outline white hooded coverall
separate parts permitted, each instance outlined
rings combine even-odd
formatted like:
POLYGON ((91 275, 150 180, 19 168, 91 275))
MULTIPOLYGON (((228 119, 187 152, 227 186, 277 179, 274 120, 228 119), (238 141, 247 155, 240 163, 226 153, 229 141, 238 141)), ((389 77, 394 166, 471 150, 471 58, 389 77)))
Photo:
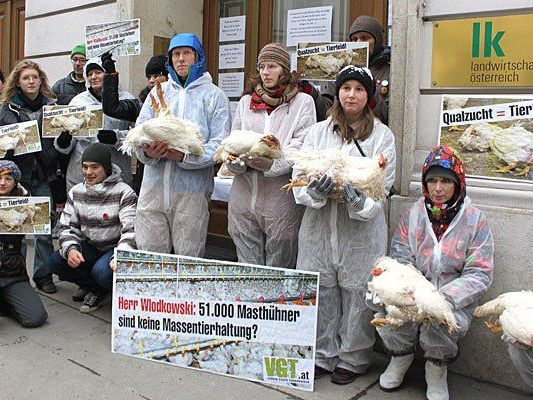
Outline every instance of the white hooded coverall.
MULTIPOLYGON (((298 234, 303 213, 303 207, 297 206, 291 193, 280 189, 283 185, 288 184, 293 164, 283 157, 274 160, 272 167, 264 172, 249 168, 245 173, 235 176, 232 186, 228 210, 228 230, 236 246, 238 259, 241 262, 285 268, 295 268, 298 245, 298 234)), ((239 102, 232 126, 232 130, 249 130, 262 134, 273 134, 279 141, 285 155, 299 150, 304 140, 307 128, 316 122, 315 106, 312 97, 303 93, 298 93, 290 102, 281 104, 268 115, 266 110, 256 111, 250 109, 251 95, 244 95, 239 102)))
MULTIPOLYGON (((184 88, 171 79, 161 85, 164 93, 164 99, 170 111, 178 118, 195 122, 204 137, 204 154, 200 156, 190 154, 186 155, 181 163, 165 158, 158 159, 147 157, 141 147, 136 152, 139 160, 145 164, 143 181, 139 197, 135 227, 137 245, 138 249, 164 253, 169 253, 173 247, 175 254, 191 256, 201 256, 204 250, 209 216, 208 205, 214 184, 213 175, 214 153, 221 141, 228 133, 230 122, 228 99, 221 89, 213 84, 210 74, 207 72, 184 88)), ((143 106, 137 121, 137 125, 155 117, 148 97, 143 106)), ((155 87, 151 93, 157 98, 155 87)))
MULTIPOLYGON (((384 212, 384 200, 376 201, 370 198, 366 199, 363 210, 356 212, 344 203, 332 200, 316 201, 311 198, 304 187, 293 189, 296 202, 306 206, 299 236, 299 245, 297 269, 302 270, 320 272, 316 360, 317 365, 330 371, 340 367, 356 373, 364 373, 369 365, 371 352, 375 339, 374 329, 370 324, 372 313, 365 305, 366 286, 372 265, 377 258, 385 254, 387 242, 387 228, 384 212)), ((386 173, 386 190, 390 190, 394 181, 396 157, 394 136, 387 126, 375 119, 372 134, 364 141, 358 141, 366 157, 377 158, 381 153, 387 158, 386 173)), ((346 143, 338 134, 334 133, 329 118, 310 128, 301 150, 303 152, 332 148, 339 149, 352 156, 362 156, 354 142, 346 143)), ((297 177, 298 171, 293 170, 293 177, 297 177)))

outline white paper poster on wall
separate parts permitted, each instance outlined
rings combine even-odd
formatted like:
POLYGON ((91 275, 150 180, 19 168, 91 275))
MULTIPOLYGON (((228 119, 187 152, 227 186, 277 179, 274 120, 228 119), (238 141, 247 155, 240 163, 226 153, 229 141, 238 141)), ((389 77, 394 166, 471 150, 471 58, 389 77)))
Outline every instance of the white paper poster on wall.
POLYGON ((218 85, 224 92, 229 98, 236 97, 241 97, 244 87, 244 72, 238 72, 234 73, 220 73, 219 76, 218 85))
POLYGON ((219 69, 225 69, 244 68, 245 64, 245 44, 224 45, 219 47, 219 69))
POLYGON ((230 17, 220 18, 219 35, 219 42, 236 41, 240 41, 245 40, 246 16, 236 16, 234 17, 230 17))
POLYGON ((333 6, 325 6, 323 7, 318 7, 297 9, 289 10, 287 16, 287 47, 295 46, 299 43, 310 42, 327 42, 331 41, 332 12, 333 6))

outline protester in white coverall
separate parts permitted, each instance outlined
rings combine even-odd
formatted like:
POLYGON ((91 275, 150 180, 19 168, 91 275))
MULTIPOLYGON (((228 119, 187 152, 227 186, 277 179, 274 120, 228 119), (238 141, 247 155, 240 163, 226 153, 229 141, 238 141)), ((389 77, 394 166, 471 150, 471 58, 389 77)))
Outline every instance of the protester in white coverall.
MULTIPOLYGON (((103 129, 99 130, 97 137, 74 137, 67 131, 61 133, 61 135, 54 140, 54 146, 61 153, 66 154, 70 154, 70 159, 66 174, 67 186, 67 193, 74 186, 79 183, 83 182, 83 175, 80 168, 83 151, 94 143, 100 142, 109 146, 111 150, 112 159, 112 163, 116 164, 122 170, 122 178, 124 182, 130 185, 132 181, 131 162, 131 157, 118 150, 128 132, 130 125, 128 121, 114 118, 104 115, 103 118, 103 129)), ((88 89, 74 97, 69 104, 70 106, 101 105, 101 97, 103 86, 104 71, 99 57, 88 60, 84 67, 84 75, 88 89)), ((121 89, 119 91, 119 99, 133 99, 136 97, 121 89)))
MULTIPOLYGON (((138 203, 135 227, 137 247, 142 250, 169 253, 173 247, 175 255, 201 256, 204 250, 209 216, 208 204, 214 185, 213 175, 214 153, 223 138, 228 134, 230 122, 228 100, 223 91, 213 84, 210 74, 205 71, 205 53, 197 36, 189 33, 175 35, 170 42, 168 57, 168 68, 170 79, 162 85, 164 99, 169 109, 177 118, 189 120, 195 122, 204 137, 204 153, 201 157, 169 149, 165 142, 155 142, 138 149, 136 153, 140 161, 146 165, 138 203)), ((149 98, 144 104, 137 120, 137 125, 155 117, 149 98)), ((157 98, 155 88, 151 93, 157 98)))
MULTIPOLYGON (((339 202, 329 198, 334 186, 331 177, 325 175, 318 180, 312 181, 307 188, 293 188, 296 202, 306 206, 300 231, 297 269, 320 272, 320 281, 315 378, 334 370, 331 380, 335 383, 348 384, 367 370, 375 337, 374 328, 369 324, 373 313, 366 307, 364 299, 367 281, 374 261, 386 253, 387 229, 384 212, 384 200, 375 201, 348 184, 341 191, 345 201, 339 202)), ((335 148, 351 156, 376 158, 382 154, 387 158, 385 187, 388 191, 392 186, 395 174, 395 143, 393 133, 373 115, 368 103, 374 94, 375 86, 369 69, 350 66, 340 72, 336 80, 336 98, 329 118, 311 127, 302 146, 301 152, 335 148)), ((293 170, 293 177, 297 177, 298 171, 293 170)))
MULTIPOLYGON (((240 160, 227 164, 229 170, 235 173, 228 208, 228 231, 236 246, 239 261, 249 263, 286 268, 294 268, 296 264, 298 241, 298 233, 304 208, 295 204, 292 194, 281 189, 283 185, 289 184, 293 165, 284 156, 278 159, 242 157, 242 166, 240 160)), ((259 54, 257 64, 259 76, 251 79, 248 85, 247 93, 239 102, 231 130, 248 130, 267 135, 272 134, 278 139, 285 154, 299 150, 305 137, 306 129, 316 122, 314 103, 312 97, 298 91, 297 83, 290 73, 290 57, 285 47, 277 43, 272 43, 265 46, 259 54)))
POLYGON ((414 321, 408 322, 399 327, 389 326, 379 327, 377 330, 392 358, 390 364, 380 378, 380 387, 387 392, 400 388, 405 374, 414 358, 414 349, 418 344, 424 352, 427 389, 426 397, 430 400, 447 400, 449 396, 447 384, 447 366, 459 355, 458 340, 466 335, 479 299, 492 283, 494 246, 491 232, 483 213, 473 206, 467 195, 463 165, 454 150, 447 146, 436 146, 425 160, 422 172, 423 196, 404 214, 392 239, 390 256, 400 262, 414 265, 444 296, 451 305, 459 328, 451 332, 442 324, 420 324, 414 321))
POLYGON ((530 346, 529 348, 520 344, 507 343, 508 350, 511 360, 517 369, 520 375, 526 384, 533 390, 533 350, 530 346))

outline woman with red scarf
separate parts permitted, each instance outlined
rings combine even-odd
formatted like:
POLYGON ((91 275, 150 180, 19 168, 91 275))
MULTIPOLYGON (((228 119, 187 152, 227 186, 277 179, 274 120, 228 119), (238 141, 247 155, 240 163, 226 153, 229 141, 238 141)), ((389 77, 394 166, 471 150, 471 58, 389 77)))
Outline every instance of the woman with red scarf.
POLYGON ((491 284, 493 275, 493 238, 486 220, 480 210, 474 207, 466 193, 465 174, 463 165, 454 150, 444 145, 434 148, 426 158, 422 173, 423 197, 419 199, 403 217, 392 240, 390 256, 400 262, 413 264, 432 282, 451 304, 460 329, 450 334, 443 325, 437 326, 412 322, 404 324, 400 327, 382 327, 377 330, 392 358, 390 364, 380 378, 380 387, 387 392, 400 388, 403 378, 414 358, 414 349, 417 343, 424 352, 427 389, 427 398, 431 400, 444 400, 449 398, 447 383, 447 365, 456 359, 459 351, 457 342, 468 331, 477 302, 491 284))
MULTIPOLYGON (((228 209, 228 230, 236 246, 239 261, 249 263, 294 269, 296 263, 298 234, 303 210, 301 206, 297 206, 291 193, 281 190, 282 186, 288 183, 292 172, 292 164, 284 157, 275 160, 261 157, 248 158, 242 157, 243 165, 239 162, 228 164, 228 168, 235 176, 231 191, 228 209)), ((262 48, 258 57, 257 67, 259 75, 251 79, 245 91, 245 95, 240 99, 232 125, 232 130, 250 130, 262 134, 272 134, 278 139, 285 154, 299 150, 304 140, 307 128, 316 123, 315 107, 312 97, 299 91, 297 82, 290 72, 290 57, 286 48, 278 43, 271 43, 262 48)))

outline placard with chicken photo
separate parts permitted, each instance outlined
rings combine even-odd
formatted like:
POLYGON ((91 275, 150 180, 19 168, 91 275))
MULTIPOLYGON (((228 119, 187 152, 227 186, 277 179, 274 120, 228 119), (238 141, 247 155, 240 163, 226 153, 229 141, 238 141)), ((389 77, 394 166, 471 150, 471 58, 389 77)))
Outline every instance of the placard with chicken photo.
POLYGON ((238 378, 313 391, 318 289, 318 274, 299 271, 139 251, 115 250, 117 268, 114 275, 112 330, 112 352, 238 378))
POLYGON ((37 235, 42 234, 47 235, 51 233, 50 208, 50 197, 0 197, 0 234, 18 234, 22 235, 29 234, 33 234, 37 235))
POLYGON ((14 150, 14 156, 41 151, 42 149, 37 122, 34 120, 0 127, 0 158, 4 158, 8 150, 14 150))
POLYGON ((68 131, 72 136, 89 137, 93 137, 97 135, 99 129, 102 129, 103 123, 103 113, 101 105, 86 105, 82 106, 45 106, 43 109, 43 131, 42 136, 50 138, 57 137, 64 131, 68 131))
POLYGON ((297 64, 297 69, 302 79, 322 81, 330 81, 335 80, 339 71, 346 66, 351 65, 363 67, 368 67, 368 43, 364 42, 335 42, 331 43, 298 43, 296 52, 297 64))
POLYGON ((531 168, 533 164, 533 96, 523 95, 449 95, 442 98, 440 121, 440 131, 439 144, 450 146, 457 150, 467 168, 466 173, 471 176, 493 178, 519 180, 532 180, 531 168))
POLYGON ((107 51, 112 51, 113 55, 118 56, 140 55, 140 19, 131 19, 100 24, 88 25, 85 28, 86 58, 98 57, 107 51))

